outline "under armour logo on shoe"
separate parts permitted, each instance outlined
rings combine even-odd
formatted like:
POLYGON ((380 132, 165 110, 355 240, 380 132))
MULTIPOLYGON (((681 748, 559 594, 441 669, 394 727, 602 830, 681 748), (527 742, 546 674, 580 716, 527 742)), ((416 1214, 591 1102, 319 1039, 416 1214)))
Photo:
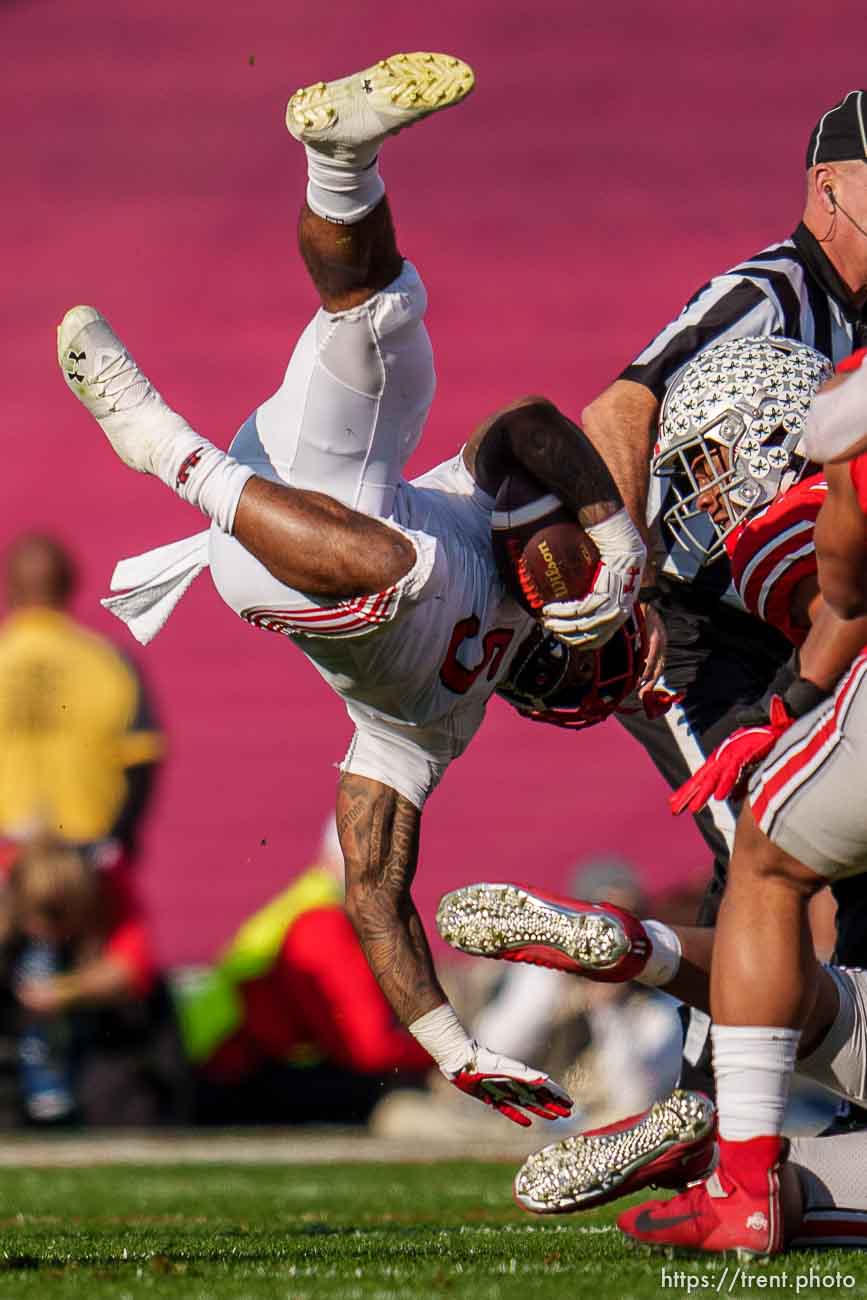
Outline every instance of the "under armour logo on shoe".
POLYGON ((66 372, 67 377, 70 381, 83 382, 85 377, 78 369, 78 363, 86 358, 86 352, 77 353, 71 349, 67 354, 67 363, 69 367, 66 372))
POLYGON ((745 1225, 748 1229, 759 1232, 767 1231, 769 1224, 768 1218, 763 1211, 756 1211, 747 1218, 745 1225))
POLYGON ((372 80, 368 79, 364 79, 362 83, 362 87, 365 93, 369 95, 373 92, 372 80))

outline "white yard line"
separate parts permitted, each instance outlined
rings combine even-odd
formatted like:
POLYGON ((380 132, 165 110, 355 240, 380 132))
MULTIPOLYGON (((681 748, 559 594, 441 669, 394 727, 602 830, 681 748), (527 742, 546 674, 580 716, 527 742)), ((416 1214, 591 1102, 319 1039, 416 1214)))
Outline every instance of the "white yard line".
POLYGON ((325 1126, 321 1129, 255 1131, 249 1134, 201 1131, 173 1133, 100 1132, 77 1135, 30 1136, 4 1135, 0 1143, 0 1168, 47 1168, 123 1164, 228 1164, 323 1165, 342 1163, 416 1163, 472 1159, 519 1161, 531 1147, 527 1142, 516 1148, 507 1142, 460 1141, 423 1144, 407 1140, 373 1137, 361 1129, 336 1129, 325 1126))

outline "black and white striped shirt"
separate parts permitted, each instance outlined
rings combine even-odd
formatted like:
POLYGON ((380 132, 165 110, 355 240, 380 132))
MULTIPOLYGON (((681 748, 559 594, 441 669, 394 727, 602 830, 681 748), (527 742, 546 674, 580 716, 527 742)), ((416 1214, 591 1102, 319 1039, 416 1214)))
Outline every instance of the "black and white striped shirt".
MULTIPOLYGON (((803 341, 836 363, 867 343, 867 310, 854 307, 845 285, 811 233, 802 223, 788 240, 773 245, 709 281, 689 301, 678 316, 655 337, 620 377, 646 386, 660 402, 672 377, 698 352, 713 343, 736 337, 777 336, 803 341)), ((663 569, 674 576, 706 586, 722 595, 728 585, 726 560, 722 560, 699 571, 699 560, 668 539, 669 553, 663 569)), ((655 515, 661 506, 658 480, 651 484, 650 512, 655 515)))

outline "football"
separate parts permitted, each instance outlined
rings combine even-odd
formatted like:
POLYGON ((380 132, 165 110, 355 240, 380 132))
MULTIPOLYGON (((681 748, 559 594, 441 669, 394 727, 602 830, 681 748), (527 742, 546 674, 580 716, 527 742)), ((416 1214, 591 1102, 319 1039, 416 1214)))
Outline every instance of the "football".
POLYGON ((498 492, 491 521, 494 552, 500 573, 510 593, 530 614, 537 614, 544 604, 581 599, 592 588, 600 558, 595 544, 559 499, 528 474, 515 472, 504 480, 498 492))

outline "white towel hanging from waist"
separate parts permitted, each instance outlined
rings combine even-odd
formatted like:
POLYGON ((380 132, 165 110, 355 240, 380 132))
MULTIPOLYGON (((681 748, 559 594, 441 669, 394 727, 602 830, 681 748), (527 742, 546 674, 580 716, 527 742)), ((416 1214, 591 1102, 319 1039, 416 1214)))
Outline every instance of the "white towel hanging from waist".
POLYGON ((195 579, 208 565, 208 547, 209 529, 137 556, 121 560, 115 567, 110 584, 112 592, 124 593, 103 598, 100 603, 128 626, 134 637, 142 644, 147 644, 162 628, 177 604, 195 579))

